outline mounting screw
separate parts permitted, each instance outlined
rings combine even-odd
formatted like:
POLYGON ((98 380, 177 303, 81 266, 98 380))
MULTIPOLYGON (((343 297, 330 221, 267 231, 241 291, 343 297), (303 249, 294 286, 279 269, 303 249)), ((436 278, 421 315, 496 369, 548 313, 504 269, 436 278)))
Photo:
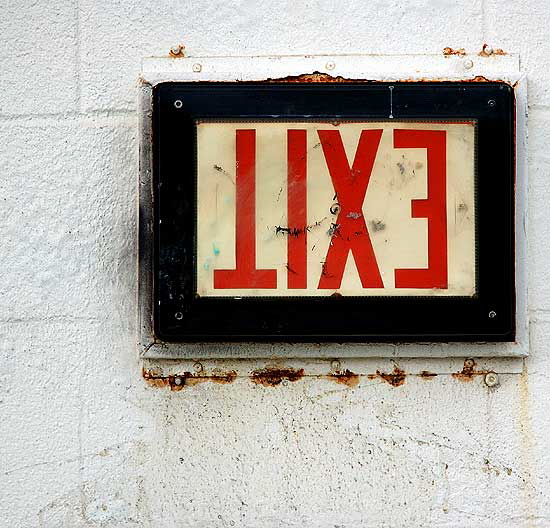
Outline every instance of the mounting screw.
POLYGON ((192 70, 195 72, 201 72, 202 68, 202 65, 199 63, 195 63, 194 65, 193 63, 192 70))
POLYGON ((340 361, 336 360, 335 360, 331 362, 331 368, 333 371, 337 371, 340 370, 341 366, 341 365, 340 361))
POLYGON ((199 362, 195 362, 193 366, 193 368, 195 371, 195 372, 199 373, 203 371, 203 365, 199 362))
POLYGON ((329 70, 333 70, 335 67, 336 66, 334 62, 332 61, 330 61, 326 63, 326 69, 329 70))
POLYGON ((180 109, 183 105, 182 101, 180 100, 176 100, 174 103, 175 108, 180 109))
POLYGON ((174 57, 183 57, 184 55, 185 46, 181 45, 175 45, 170 48, 170 55, 174 57))
POLYGON ((464 361, 464 367, 469 368, 473 368, 475 364, 475 362, 473 359, 469 358, 464 361))
POLYGON ((488 317, 492 319, 496 317, 497 313, 493 310, 488 313, 488 317))
POLYGON ((485 52, 485 54, 489 55, 493 54, 493 48, 489 46, 486 46, 483 51, 485 52))
POLYGON ((488 104, 488 106, 492 108, 496 106, 496 101, 494 100, 489 100, 487 104, 488 104))
POLYGON ((470 59, 466 59, 463 65, 465 69, 469 69, 473 68, 473 61, 470 59))
POLYGON ((490 387, 495 387, 499 385, 499 375, 494 372, 488 372, 485 376, 484 380, 487 386, 490 387))
POLYGON ((182 385, 182 379, 178 376, 176 377, 175 377, 174 381, 175 385, 182 385))
POLYGON ((288 382, 289 384, 288 380, 284 379, 285 380, 281 380, 283 381, 281 382, 283 386, 288 386, 288 382))
POLYGON ((177 320, 182 320, 183 318, 183 313, 181 312, 176 312, 174 316, 177 320))

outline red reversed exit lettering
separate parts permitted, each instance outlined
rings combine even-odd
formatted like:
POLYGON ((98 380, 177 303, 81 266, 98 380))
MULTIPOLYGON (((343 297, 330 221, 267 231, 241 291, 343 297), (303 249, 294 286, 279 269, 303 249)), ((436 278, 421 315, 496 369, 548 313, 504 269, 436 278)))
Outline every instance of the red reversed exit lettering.
POLYGON ((442 295, 473 294, 475 289, 474 147, 474 123, 358 123, 259 123, 249 124, 204 122, 198 126, 197 293, 204 296, 327 295, 442 295))

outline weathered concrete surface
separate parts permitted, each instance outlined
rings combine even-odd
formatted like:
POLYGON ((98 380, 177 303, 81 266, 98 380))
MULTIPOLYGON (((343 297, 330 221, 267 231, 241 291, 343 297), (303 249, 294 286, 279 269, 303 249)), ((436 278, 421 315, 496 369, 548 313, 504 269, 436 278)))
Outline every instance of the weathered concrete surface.
POLYGON ((550 8, 544 1, 462 2, 431 0, 338 3, 325 0, 314 2, 104 2, 55 0, 47 4, 4 1, 1 25, 2 100, 0 107, 1 278, 0 283, 0 526, 23 528, 143 527, 307 526, 328 527, 550 527, 549 385, 546 369, 550 367, 549 204, 550 73, 548 69, 550 8), (530 277, 531 354, 521 374, 502 374, 500 387, 489 390, 478 375, 469 381, 446 374, 433 377, 407 376, 401 384, 364 376, 353 386, 310 375, 269 387, 241 375, 230 383, 203 382, 176 391, 145 383, 137 356, 135 322, 137 145, 136 84, 141 56, 166 54, 170 46, 181 42, 195 55, 349 52, 403 53, 440 52, 447 46, 480 50, 484 42, 521 54, 530 81, 530 277))

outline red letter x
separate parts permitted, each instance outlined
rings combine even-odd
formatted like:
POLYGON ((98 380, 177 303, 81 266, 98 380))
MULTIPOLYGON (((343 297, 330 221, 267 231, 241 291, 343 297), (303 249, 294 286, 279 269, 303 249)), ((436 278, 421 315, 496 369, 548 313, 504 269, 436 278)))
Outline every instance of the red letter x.
POLYGON ((352 252, 363 288, 384 288, 362 211, 363 203, 382 133, 382 129, 362 131, 352 168, 350 169, 339 130, 319 130, 318 132, 328 169, 337 195, 340 208, 334 227, 330 246, 326 257, 318 287, 320 289, 338 289, 341 284, 349 252, 352 252))

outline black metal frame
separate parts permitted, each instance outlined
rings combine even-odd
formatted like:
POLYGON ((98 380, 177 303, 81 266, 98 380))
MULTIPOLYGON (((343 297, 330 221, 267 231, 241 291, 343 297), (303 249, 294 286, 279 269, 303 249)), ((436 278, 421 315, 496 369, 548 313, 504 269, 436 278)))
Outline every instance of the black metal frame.
POLYGON ((369 83, 192 83, 161 83, 153 91, 153 199, 154 237, 153 280, 153 324, 156 338, 169 342, 245 341, 348 342, 511 341, 515 338, 514 191, 515 185, 515 105, 513 89, 507 84, 497 82, 369 83), (286 121, 310 119, 388 119, 390 85, 395 120, 475 119, 477 123, 476 249, 477 269, 476 295, 472 297, 380 297, 200 298, 195 295, 196 171, 196 147, 195 120, 200 119, 265 119, 274 116, 286 121))

